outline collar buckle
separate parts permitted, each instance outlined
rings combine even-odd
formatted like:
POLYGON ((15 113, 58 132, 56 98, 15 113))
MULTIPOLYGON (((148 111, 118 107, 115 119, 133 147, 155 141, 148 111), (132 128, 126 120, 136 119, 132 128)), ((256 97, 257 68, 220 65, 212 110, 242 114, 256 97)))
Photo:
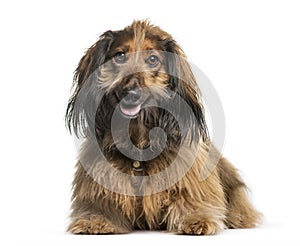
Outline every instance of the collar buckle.
POLYGON ((132 165, 133 170, 139 172, 143 171, 143 168, 141 162, 136 160, 136 161, 133 162, 132 165))

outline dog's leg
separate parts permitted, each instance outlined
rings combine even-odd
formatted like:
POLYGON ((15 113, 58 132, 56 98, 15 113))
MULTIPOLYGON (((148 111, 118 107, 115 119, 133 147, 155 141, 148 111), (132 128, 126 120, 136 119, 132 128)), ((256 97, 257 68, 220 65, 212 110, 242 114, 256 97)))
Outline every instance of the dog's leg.
POLYGON ((177 186, 186 187, 181 189, 180 195, 176 201, 170 205, 168 210, 167 227, 168 231, 174 231, 180 234, 207 235, 215 234, 221 231, 226 227, 224 222, 226 217, 227 210, 226 209, 226 201, 217 171, 215 169, 209 177, 202 181, 199 178, 199 173, 196 168, 189 171, 189 172, 180 182, 177 186))
POLYGON ((123 225, 123 226, 112 222, 104 216, 97 214, 82 214, 81 216, 74 218, 73 219, 68 229, 71 233, 78 234, 119 234, 128 233, 131 231, 128 227, 123 225))
POLYGON ((228 228, 250 228, 255 226, 260 223, 261 218, 261 214, 254 209, 248 198, 247 193, 247 188, 237 171, 225 158, 221 158, 221 159, 217 167, 222 184, 227 200, 228 212, 226 220, 226 224, 228 228))
POLYGON ((222 213, 222 211, 219 215, 216 213, 221 212, 214 209, 208 208, 204 208, 202 207, 199 212, 194 212, 187 216, 179 223, 177 232, 180 234, 203 235, 211 235, 216 234, 221 231, 225 228, 224 220, 225 216, 222 213))
POLYGON ((116 205, 116 199, 111 199, 109 195, 114 193, 104 194, 104 188, 90 177, 80 163, 78 163, 73 186, 73 196, 71 220, 68 230, 69 231, 75 234, 112 234, 129 233, 132 229, 132 225, 121 212, 121 211, 116 205))
POLYGON ((247 228, 254 227, 261 221, 261 214, 256 211, 248 199, 246 187, 235 168, 226 159, 221 158, 216 168, 207 179, 200 181, 196 179, 196 170, 191 170, 179 185, 183 187, 180 198, 170 205, 168 212, 168 225, 167 227, 169 231, 176 231, 182 234, 205 235, 209 235, 217 233, 225 228, 247 228), (193 181, 193 186, 188 185, 193 181))

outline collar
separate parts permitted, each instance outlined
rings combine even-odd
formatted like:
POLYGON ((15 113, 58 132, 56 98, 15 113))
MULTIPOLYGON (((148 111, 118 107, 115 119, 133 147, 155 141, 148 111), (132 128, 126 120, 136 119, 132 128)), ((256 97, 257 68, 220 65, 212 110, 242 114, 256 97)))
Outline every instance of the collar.
POLYGON ((144 170, 142 162, 136 160, 132 162, 132 167, 134 171, 141 172, 144 170))

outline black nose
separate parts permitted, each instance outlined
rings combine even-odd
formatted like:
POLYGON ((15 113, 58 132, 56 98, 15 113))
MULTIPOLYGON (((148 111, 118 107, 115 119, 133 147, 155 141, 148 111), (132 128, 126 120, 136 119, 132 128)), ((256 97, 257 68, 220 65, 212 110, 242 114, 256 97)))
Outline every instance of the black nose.
POLYGON ((122 102, 128 105, 133 105, 138 104, 141 97, 141 91, 138 89, 134 89, 127 91, 123 93, 124 99, 123 97, 122 102))

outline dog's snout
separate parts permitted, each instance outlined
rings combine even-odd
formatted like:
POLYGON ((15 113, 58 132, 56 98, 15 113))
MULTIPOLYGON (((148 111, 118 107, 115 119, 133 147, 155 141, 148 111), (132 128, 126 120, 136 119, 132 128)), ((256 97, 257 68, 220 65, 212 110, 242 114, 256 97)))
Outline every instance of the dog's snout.
POLYGON ((124 91, 124 95, 123 102, 127 104, 134 104, 138 103, 141 97, 141 90, 137 89, 133 89, 129 90, 125 92, 124 91))
POLYGON ((139 80, 137 77, 133 77, 129 79, 128 84, 131 85, 135 85, 139 84, 140 81, 139 80))

